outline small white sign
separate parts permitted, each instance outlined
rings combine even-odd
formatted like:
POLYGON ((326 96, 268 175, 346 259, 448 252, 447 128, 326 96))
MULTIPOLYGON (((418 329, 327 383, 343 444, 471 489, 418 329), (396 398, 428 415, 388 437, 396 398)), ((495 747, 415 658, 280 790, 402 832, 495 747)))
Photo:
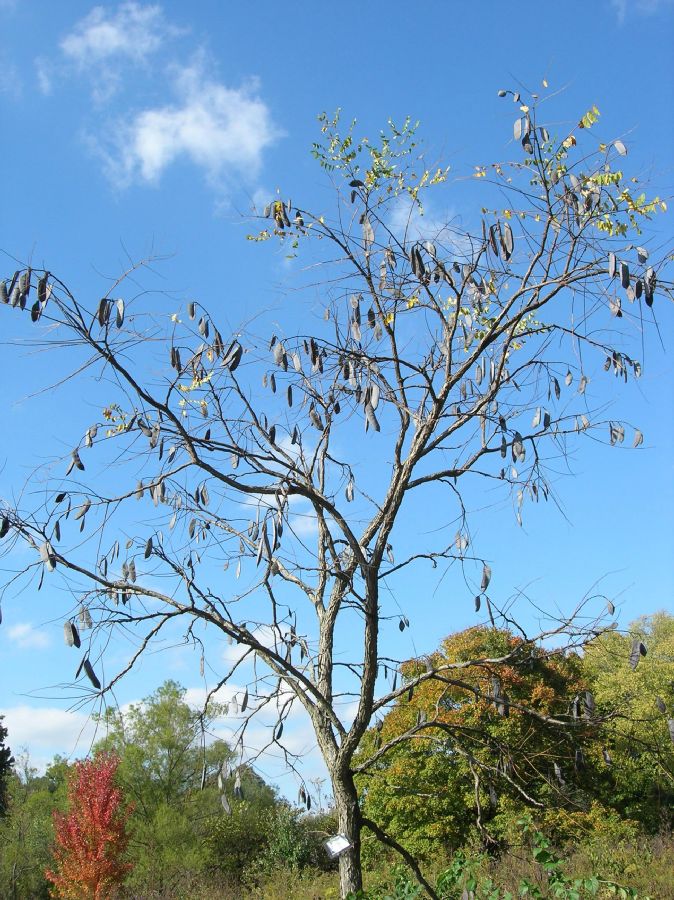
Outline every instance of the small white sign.
POLYGON ((339 833, 325 841, 325 846, 328 854, 331 859, 337 858, 352 846, 346 835, 339 833))

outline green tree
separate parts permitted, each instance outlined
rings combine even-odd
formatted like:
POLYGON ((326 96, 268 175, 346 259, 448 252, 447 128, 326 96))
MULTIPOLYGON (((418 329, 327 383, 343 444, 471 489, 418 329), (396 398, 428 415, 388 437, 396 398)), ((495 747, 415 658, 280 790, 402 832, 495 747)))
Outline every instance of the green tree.
POLYGON ((607 756, 601 771, 604 801, 625 818, 632 819, 651 832, 672 826, 674 805, 674 617, 665 611, 635 620, 626 634, 611 632, 603 634, 586 647, 583 668, 596 699, 598 711, 609 717, 604 729, 602 754, 607 756))
POLYGON ((49 888, 44 872, 51 860, 51 850, 54 836, 53 821, 53 811, 65 808, 68 765, 63 759, 56 758, 44 775, 38 775, 26 757, 20 757, 8 783, 9 806, 7 815, 0 823, 0 896, 9 900, 48 900, 49 888))
MULTIPOLYGON (((307 254, 307 307, 280 326, 276 315, 224 338, 216 319, 196 300, 178 314, 136 287, 136 276, 116 281, 95 304, 75 296, 60 277, 24 265, 0 284, 0 299, 53 340, 108 377, 102 412, 74 445, 64 477, 43 485, 37 510, 28 507, 34 491, 16 491, 20 508, 5 508, 0 525, 6 553, 22 540, 31 552, 24 579, 59 578, 94 624, 80 669, 96 692, 106 690, 95 671, 113 630, 131 632, 138 648, 123 672, 157 639, 184 623, 185 638, 196 642, 199 628, 237 643, 255 662, 242 729, 259 710, 277 709, 277 722, 258 751, 282 744, 284 722, 295 703, 307 714, 328 770, 340 828, 350 842, 339 862, 343 897, 362 888, 361 819, 353 760, 366 730, 406 688, 391 690, 377 675, 391 660, 391 629, 409 624, 387 601, 399 578, 431 563, 443 570, 456 564, 491 616, 499 615, 483 550, 471 548, 465 489, 511 498, 520 523, 528 505, 548 498, 557 469, 554 462, 589 434, 612 444, 643 442, 641 432, 603 414, 592 383, 603 364, 613 384, 639 376, 641 343, 626 329, 623 308, 639 315, 670 287, 667 248, 636 247, 643 225, 665 204, 635 191, 624 166, 625 144, 596 135, 597 108, 581 111, 577 127, 557 133, 544 120, 547 98, 500 91, 515 104, 516 157, 471 171, 484 190, 463 234, 447 222, 425 235, 400 223, 400 207, 418 221, 429 193, 441 191, 448 171, 426 163, 410 120, 370 139, 324 115, 314 154, 336 188, 332 211, 298 200, 272 197, 249 239, 278 242, 287 255, 307 254), (310 511, 313 534, 294 526, 297 501, 310 511), (422 513, 429 521, 423 535, 413 535, 403 522, 422 513), (309 312, 320 296, 325 318, 308 334, 309 312)), ((556 630, 558 642, 577 647, 597 629, 592 614, 581 625, 563 621, 556 630)), ((408 688, 453 671, 449 663, 416 674, 408 688)), ((219 658, 211 662, 219 681, 230 677, 219 658)), ((532 648, 545 635, 528 635, 532 648)), ((78 644, 67 622, 66 640, 78 644)))
POLYGON ((0 714, 0 818, 6 815, 8 799, 7 794, 7 785, 14 761, 10 748, 6 745, 7 731, 3 724, 3 716, 0 714))
POLYGON ((368 732, 359 754, 365 761, 357 766, 365 816, 378 823, 417 857, 429 857, 461 847, 474 834, 487 849, 513 833, 517 819, 530 808, 544 821, 545 810, 577 809, 586 796, 585 756, 597 726, 581 717, 573 720, 573 700, 585 687, 580 656, 531 647, 521 638, 504 629, 474 627, 447 637, 432 657, 406 662, 401 668, 404 689, 393 708, 368 732), (455 670, 436 676, 405 692, 405 684, 414 685, 422 671, 442 670, 450 664, 455 670))
MULTIPOLYGON (((205 714, 193 709, 185 700, 185 689, 173 681, 167 681, 150 696, 125 710, 108 709, 100 721, 108 732, 96 746, 96 750, 113 750, 120 758, 118 777, 126 797, 134 802, 135 810, 130 822, 130 852, 134 867, 128 883, 136 888, 180 892, 211 868, 230 871, 229 861, 220 855, 214 855, 211 837, 214 829, 232 829, 226 823, 218 827, 220 820, 229 819, 222 806, 218 781, 233 759, 233 753, 223 740, 210 741, 208 734, 213 719, 223 711, 216 703, 210 704, 205 714)), ((255 816, 275 802, 275 792, 245 766, 240 775, 245 808, 252 809, 255 816)), ((228 795, 233 818, 237 821, 244 815, 232 792, 232 776, 224 792, 228 795)), ((251 837, 252 852, 257 852, 251 837)))

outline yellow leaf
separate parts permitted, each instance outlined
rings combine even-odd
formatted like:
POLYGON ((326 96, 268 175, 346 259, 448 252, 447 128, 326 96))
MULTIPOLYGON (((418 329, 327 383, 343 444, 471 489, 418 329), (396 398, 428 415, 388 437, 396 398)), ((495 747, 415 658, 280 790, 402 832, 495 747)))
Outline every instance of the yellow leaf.
POLYGON ((506 219, 510 219, 512 218, 512 214, 511 210, 507 209, 506 208, 503 212, 504 215, 506 219))

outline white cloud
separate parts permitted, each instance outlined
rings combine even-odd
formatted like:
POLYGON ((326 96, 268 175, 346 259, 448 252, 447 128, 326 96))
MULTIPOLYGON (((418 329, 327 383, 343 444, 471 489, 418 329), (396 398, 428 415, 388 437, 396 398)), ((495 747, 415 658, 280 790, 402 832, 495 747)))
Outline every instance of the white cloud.
POLYGON ((248 179, 254 177, 260 168, 262 151, 281 135, 272 121, 269 109, 257 94, 257 81, 252 81, 240 88, 230 88, 206 76, 201 62, 179 70, 174 79, 175 103, 139 111, 129 121, 118 123, 115 144, 112 148, 97 147, 105 158, 108 175, 121 186, 138 180, 156 184, 170 164, 185 159, 204 171, 209 181, 218 183, 235 173, 248 179))
MULTIPOLYGON (((270 648, 278 647, 279 633, 271 626, 265 624, 254 629, 252 633, 255 639, 264 646, 270 648)), ((232 664, 243 658, 243 657, 249 650, 249 646, 232 641, 232 644, 227 643, 222 653, 222 657, 225 662, 232 664)), ((249 654, 249 659, 251 663, 254 658, 253 654, 249 654)))
POLYGON ((95 723, 84 713, 49 707, 36 707, 25 705, 6 707, 1 711, 5 717, 5 723, 11 738, 12 747, 19 748, 23 746, 30 748, 31 758, 35 755, 40 757, 52 755, 56 753, 72 752, 79 743, 88 749, 95 733, 95 723))
MULTIPOLYGON (((102 6, 95 7, 61 40, 60 47, 66 66, 73 67, 79 73, 86 72, 89 78, 94 101, 99 104, 105 103, 116 93, 122 81, 123 70, 126 65, 138 66, 145 65, 153 54, 157 53, 168 39, 181 33, 180 29, 167 23, 160 4, 145 5, 135 2, 125 2, 114 11, 102 6)), ((51 77, 43 65, 40 71, 38 59, 38 82, 43 93, 48 94, 51 89, 51 77)))
POLYGON ((615 11, 618 19, 618 24, 622 25, 626 20, 628 13, 634 13, 638 15, 653 15, 674 5, 674 0, 611 0, 611 5, 615 11))
POLYGON ((15 65, 9 60, 4 52, 0 51, 0 94, 16 100, 20 97, 22 90, 21 78, 15 65))
POLYGON ((390 209, 388 223, 390 230, 403 242, 427 241, 436 242, 441 255, 452 254, 460 258, 471 256, 471 245, 464 232, 452 224, 456 219, 455 211, 450 210, 443 216, 427 203, 424 206, 424 213, 420 211, 418 204, 413 202, 409 197, 400 195, 390 209))
POLYGON ((314 511, 310 511, 294 515, 289 522, 289 526, 293 533, 300 538, 313 536, 318 533, 318 520, 314 511))
POLYGON ((8 639, 22 649, 43 649, 50 645, 50 641, 48 634, 44 632, 36 630, 34 626, 30 623, 18 623, 7 630, 8 639))
POLYGON ((125 2, 114 13, 102 6, 96 6, 85 16, 61 42, 60 46, 64 56, 81 68, 85 68, 115 59, 125 58, 135 62, 140 62, 159 49, 167 33, 171 31, 164 20, 162 9, 159 5, 144 5, 134 2, 125 2))
POLYGON ((53 87, 53 82, 51 72, 51 67, 49 61, 40 57, 35 59, 35 72, 38 84, 38 88, 41 94, 48 96, 52 93, 53 87))

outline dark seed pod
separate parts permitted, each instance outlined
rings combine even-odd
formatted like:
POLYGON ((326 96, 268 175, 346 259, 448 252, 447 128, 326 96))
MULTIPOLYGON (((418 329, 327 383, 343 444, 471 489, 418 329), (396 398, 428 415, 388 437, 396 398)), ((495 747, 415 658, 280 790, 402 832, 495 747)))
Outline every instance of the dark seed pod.
POLYGON ((83 665, 84 671, 92 685, 96 690, 101 690, 101 684, 93 669, 88 657, 83 660, 83 665))

